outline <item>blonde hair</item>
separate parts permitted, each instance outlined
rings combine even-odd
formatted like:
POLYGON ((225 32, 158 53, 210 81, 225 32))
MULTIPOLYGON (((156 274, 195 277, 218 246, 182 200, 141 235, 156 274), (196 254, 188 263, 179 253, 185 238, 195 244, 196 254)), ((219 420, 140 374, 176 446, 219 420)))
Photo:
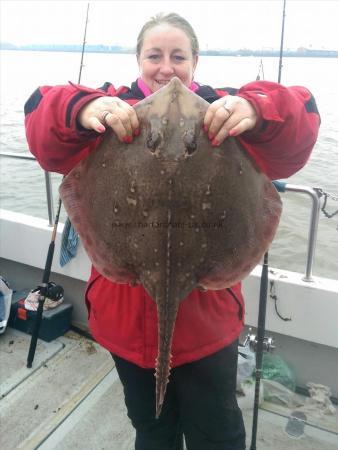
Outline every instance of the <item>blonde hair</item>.
POLYGON ((190 40, 193 57, 199 54, 199 45, 197 37, 194 30, 188 21, 179 15, 175 13, 160 13, 157 14, 144 24, 138 36, 137 40, 136 53, 139 57, 143 44, 144 38, 146 32, 151 29, 158 25, 167 24, 182 30, 187 36, 190 40))

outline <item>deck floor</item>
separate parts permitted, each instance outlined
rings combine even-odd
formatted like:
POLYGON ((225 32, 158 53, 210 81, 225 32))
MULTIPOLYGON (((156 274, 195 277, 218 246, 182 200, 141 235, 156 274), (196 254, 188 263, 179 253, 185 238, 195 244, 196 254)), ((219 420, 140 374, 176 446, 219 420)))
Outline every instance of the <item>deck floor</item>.
MULTIPOLYGON (((2 450, 15 450, 19 449, 64 450, 78 449, 85 450, 134 450, 134 431, 126 415, 122 388, 109 353, 96 344, 72 332, 50 343, 39 342, 32 370, 25 367, 30 337, 18 331, 8 328, 5 334, 0 336, 0 446, 2 450)), ((285 432, 289 411, 277 408, 274 413, 260 409, 258 427, 257 450, 336 450, 338 446, 338 434, 306 424, 303 437, 299 439, 291 439, 285 432)), ((243 410, 248 437, 248 449, 250 444, 252 409, 243 410)), ((330 420, 328 428, 332 430, 332 421, 338 421, 336 417, 330 420)))

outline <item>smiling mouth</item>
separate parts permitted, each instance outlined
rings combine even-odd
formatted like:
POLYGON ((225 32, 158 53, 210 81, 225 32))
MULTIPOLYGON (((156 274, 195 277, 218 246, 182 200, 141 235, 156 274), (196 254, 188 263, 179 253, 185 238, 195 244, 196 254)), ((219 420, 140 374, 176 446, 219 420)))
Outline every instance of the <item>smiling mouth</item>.
POLYGON ((169 80, 156 80, 155 78, 156 83, 160 84, 161 85, 165 85, 169 83, 171 81, 169 80))

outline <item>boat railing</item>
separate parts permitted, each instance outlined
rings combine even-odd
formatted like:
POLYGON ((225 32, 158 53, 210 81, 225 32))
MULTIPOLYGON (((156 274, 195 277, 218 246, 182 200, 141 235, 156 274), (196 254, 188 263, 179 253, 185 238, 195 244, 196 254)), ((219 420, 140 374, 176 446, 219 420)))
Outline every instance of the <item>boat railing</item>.
MULTIPOLYGON (((53 227, 55 218, 53 199, 52 188, 51 175, 49 171, 44 171, 45 179, 45 187, 47 203, 48 212, 48 216, 49 226, 53 227)), ((27 154, 22 154, 7 152, 0 152, 0 156, 10 158, 36 161, 35 157, 31 155, 27 154)))
MULTIPOLYGON (((308 239, 307 257, 306 261, 305 274, 303 280, 309 282, 313 281, 312 271, 314 260, 317 237, 318 224, 320 211, 320 195, 316 189, 301 185, 295 185, 280 181, 274 181, 273 183, 278 191, 279 193, 292 192, 296 192, 310 196, 312 203, 308 239)), ((54 210, 52 190, 51 175, 48 171, 44 171, 45 175, 45 187, 48 211, 48 220, 51 227, 54 225, 55 215, 54 210)), ((35 161, 35 158, 31 155, 21 154, 6 152, 1 152, 0 156, 10 158, 29 160, 35 161)))
POLYGON ((307 259, 306 261, 305 274, 303 280, 309 282, 313 281, 312 271, 314 260, 317 237, 318 224, 321 204, 320 196, 317 190, 308 186, 298 185, 291 184, 277 180, 273 182, 278 192, 282 193, 287 192, 295 192, 304 194, 310 196, 312 203, 308 239, 307 259))

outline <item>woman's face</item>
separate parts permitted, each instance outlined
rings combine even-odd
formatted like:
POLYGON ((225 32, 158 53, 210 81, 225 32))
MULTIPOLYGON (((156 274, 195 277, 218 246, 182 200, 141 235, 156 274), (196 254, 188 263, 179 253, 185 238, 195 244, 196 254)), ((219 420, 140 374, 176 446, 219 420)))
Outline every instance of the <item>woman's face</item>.
POLYGON ((173 77, 177 77, 187 86, 191 85, 198 57, 193 55, 192 52, 190 40, 186 33, 180 29, 172 26, 163 24, 152 28, 145 33, 143 43, 140 54, 138 56, 138 61, 140 72, 140 76, 153 93, 169 82, 173 77))

